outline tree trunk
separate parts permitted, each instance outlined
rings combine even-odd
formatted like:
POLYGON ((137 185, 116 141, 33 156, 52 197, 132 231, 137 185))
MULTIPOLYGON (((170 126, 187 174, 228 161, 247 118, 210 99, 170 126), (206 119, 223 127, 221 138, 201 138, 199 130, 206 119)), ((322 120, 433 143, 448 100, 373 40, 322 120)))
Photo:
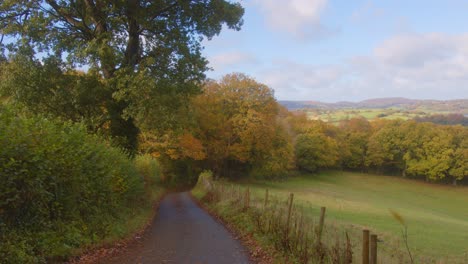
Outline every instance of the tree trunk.
POLYGON ((452 182, 453 186, 457 186, 457 180, 455 177, 452 182))
POLYGON ((110 103, 108 108, 110 117, 110 132, 113 139, 118 145, 127 150, 132 157, 136 152, 138 147, 138 138, 139 130, 136 126, 134 122, 133 118, 123 119, 123 110, 127 107, 127 103, 123 102, 116 102, 114 101, 110 103))
POLYGON ((128 67, 133 70, 139 61, 140 59, 140 27, 136 19, 137 14, 140 7, 139 5, 139 1, 133 0, 129 0, 127 3, 127 12, 126 14, 128 26, 128 38, 123 65, 124 67, 128 67))

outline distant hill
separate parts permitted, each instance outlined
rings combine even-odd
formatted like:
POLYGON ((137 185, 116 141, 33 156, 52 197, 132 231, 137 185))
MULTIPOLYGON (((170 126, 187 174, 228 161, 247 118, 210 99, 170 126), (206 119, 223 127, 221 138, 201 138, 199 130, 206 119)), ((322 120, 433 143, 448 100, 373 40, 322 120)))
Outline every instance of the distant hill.
POLYGON ((405 98, 395 97, 393 98, 384 98, 370 99, 362 101, 358 103, 359 107, 366 108, 380 108, 399 107, 403 107, 405 106, 417 104, 419 102, 423 102, 423 100, 414 100, 405 98))
POLYGON ((329 110, 338 109, 365 109, 367 108, 372 109, 378 108, 382 109, 389 108, 400 108, 409 110, 422 109, 430 111, 459 113, 461 114, 468 115, 468 99, 446 100, 419 100, 397 97, 383 98, 370 99, 359 102, 347 102, 347 101, 332 103, 328 103, 316 101, 280 101, 278 102, 290 110, 309 109, 331 109, 329 110))

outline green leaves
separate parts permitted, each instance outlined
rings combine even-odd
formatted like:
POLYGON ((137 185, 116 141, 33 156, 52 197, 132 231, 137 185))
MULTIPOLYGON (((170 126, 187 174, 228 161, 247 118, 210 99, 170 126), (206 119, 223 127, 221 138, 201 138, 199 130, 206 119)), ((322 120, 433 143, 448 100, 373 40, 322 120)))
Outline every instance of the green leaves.
POLYGON ((366 170, 375 169, 385 173, 400 173, 404 176, 424 178, 428 181, 444 181, 448 178, 452 180, 454 184, 468 175, 467 128, 462 126, 445 126, 428 123, 418 123, 414 121, 392 120, 375 120, 370 122, 364 119, 352 119, 341 122, 338 128, 320 121, 306 120, 305 116, 298 116, 289 117, 289 123, 297 134, 295 147, 296 165, 301 169, 313 172, 321 168, 331 167, 339 165, 345 168, 366 170))
MULTIPOLYGON (((140 202, 144 195, 143 180, 136 170, 131 160, 119 149, 113 148, 97 136, 88 135, 85 128, 81 125, 59 122, 40 117, 25 117, 0 107, 0 183, 0 229, 0 239, 4 242, 4 237, 17 231, 25 242, 30 236, 32 241, 26 241, 36 255, 63 256, 70 253, 71 248, 76 247, 96 235, 101 238, 108 233, 105 224, 116 220, 120 210, 125 210, 130 203, 140 202), (88 227, 86 230, 80 228, 85 222, 88 227), (47 241, 41 239, 52 239, 47 241)), ((0 252, 0 259, 9 259, 13 251, 4 252, 0 252)), ((21 244, 17 240, 14 244, 21 244)))
POLYGON ((108 118, 105 108, 106 102, 109 92, 105 89, 102 81, 98 76, 68 69, 57 58, 49 57, 42 63, 22 55, 14 55, 8 63, 1 64, 0 79, 0 95, 10 98, 12 102, 17 104, 34 113, 39 113, 72 121, 85 123, 88 129, 95 132, 101 128, 108 118))
POLYGON ((323 133, 319 131, 312 131, 300 135, 296 138, 295 151, 296 163, 299 169, 306 170, 304 171, 314 172, 321 168, 333 167, 338 160, 338 151, 337 147, 336 142, 333 138, 327 136, 323 133))
MULTIPOLYGON (((224 0, 178 1, 169 0, 153 1, 146 0, 130 1, 113 0, 90 4, 85 1, 58 1, 54 0, 40 1, 13 0, 0 3, 0 21, 3 31, 17 45, 22 44, 43 52, 58 55, 67 54, 69 63, 87 64, 96 69, 107 79, 112 77, 116 71, 124 69, 135 70, 149 69, 155 79, 164 78, 165 74, 175 71, 180 80, 201 80, 206 69, 206 61, 201 54, 201 41, 205 38, 210 39, 221 32, 224 24, 231 29, 240 30, 244 10, 240 4, 224 0)), ((14 51, 12 44, 9 51, 14 51)))
POLYGON ((181 112, 187 112, 189 97, 200 92, 200 87, 205 78, 208 62, 202 55, 202 41, 220 33, 224 25, 231 29, 240 30, 244 10, 240 4, 222 0, 182 1, 165 0, 153 1, 146 0, 124 1, 119 0, 103 1, 11 0, 0 3, 0 22, 2 33, 8 37, 10 45, 0 44, 1 57, 8 51, 12 61, 3 77, 5 81, 1 92, 33 111, 75 121, 83 119, 93 132, 103 128, 113 137, 115 141, 132 153, 136 152, 138 132, 145 129, 162 136, 172 129, 180 129, 181 112), (80 66, 87 69, 88 73, 84 74, 76 70, 80 66), (22 55, 24 60, 16 61, 18 55, 22 55))

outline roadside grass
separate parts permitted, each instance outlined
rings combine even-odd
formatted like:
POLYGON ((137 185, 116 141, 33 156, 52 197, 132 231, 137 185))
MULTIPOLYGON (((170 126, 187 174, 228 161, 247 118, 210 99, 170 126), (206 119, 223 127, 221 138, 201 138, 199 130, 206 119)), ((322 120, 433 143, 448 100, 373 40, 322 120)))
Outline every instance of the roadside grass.
POLYGON ((147 195, 147 200, 138 206, 128 209, 126 213, 124 213, 125 217, 122 218, 126 220, 116 222, 111 228, 108 237, 100 243, 96 245, 93 245, 93 247, 100 247, 108 245, 112 245, 119 241, 130 237, 134 234, 142 230, 149 222, 153 216, 155 212, 155 208, 154 207, 158 200, 160 200, 166 191, 163 187, 153 186, 147 195))
MULTIPOLYGON (((213 177, 211 172, 202 172, 198 178, 197 184, 191 191, 191 195, 201 203, 207 209, 221 219, 229 226, 244 243, 243 243, 249 250, 256 263, 274 263, 276 264, 289 263, 284 255, 275 249, 273 240, 266 233, 256 231, 256 224, 252 215, 252 211, 246 210, 241 206, 242 202, 236 201, 233 205, 232 195, 239 194, 232 188, 228 191, 224 189, 220 192, 219 186, 227 187, 228 182, 224 181, 219 181, 213 184, 213 177), (206 182, 210 182, 211 188, 207 188, 206 182), (260 246, 261 253, 260 254, 258 246, 260 246), (251 242, 253 238, 254 243, 251 242)), ((238 184, 236 191, 242 190, 238 184)), ((228 186, 234 187, 233 183, 228 186)))
POLYGON ((267 188, 272 195, 286 198, 289 193, 294 193, 297 201, 302 201, 310 214, 317 215, 321 206, 327 207, 327 221, 331 220, 338 226, 352 225, 356 227, 367 228, 378 233, 384 240, 382 247, 401 243, 402 226, 392 217, 390 210, 395 211, 403 217, 408 227, 408 237, 410 248, 416 255, 438 259, 465 259, 468 252, 468 211, 465 207, 468 203, 468 188, 437 185, 394 177, 337 171, 329 171, 317 174, 303 175, 281 182, 259 181, 242 183, 243 186, 249 186, 253 196, 262 197, 267 188))
POLYGON ((127 208, 125 214, 124 220, 113 225, 108 237, 102 242, 111 244, 114 242, 128 237, 144 228, 146 224, 148 224, 155 212, 154 206, 155 206, 158 200, 160 200, 167 190, 162 185, 162 176, 158 162, 154 158, 147 154, 135 156, 134 163, 135 167, 139 174, 143 177, 145 190, 145 194, 137 206, 127 208))

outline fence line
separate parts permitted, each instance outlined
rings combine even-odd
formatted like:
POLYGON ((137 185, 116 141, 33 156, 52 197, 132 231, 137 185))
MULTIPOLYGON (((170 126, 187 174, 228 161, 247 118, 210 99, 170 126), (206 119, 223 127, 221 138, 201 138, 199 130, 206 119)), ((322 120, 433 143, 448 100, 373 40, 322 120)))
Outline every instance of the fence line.
MULTIPOLYGON (((305 212, 305 205, 294 201, 294 194, 290 193, 288 199, 280 199, 276 196, 270 194, 269 190, 265 189, 265 195, 252 195, 251 187, 242 187, 238 185, 237 189, 233 184, 229 186, 222 182, 216 182, 213 186, 211 202, 222 202, 229 203, 230 208, 246 213, 252 218, 258 231, 269 236, 272 240, 276 249, 294 258, 300 263, 333 263, 342 264, 357 263, 370 264, 385 263, 410 263, 407 255, 396 245, 389 243, 381 242, 385 247, 378 249, 378 234, 372 234, 368 229, 360 230, 354 228, 343 230, 342 226, 325 223, 326 213, 326 208, 321 206, 318 218, 305 212), (362 254, 352 254, 360 250, 362 254), (386 252, 380 251, 385 248, 386 252), (356 239, 351 240, 352 236, 356 239)), ((444 263, 428 258, 426 263, 444 263)), ((449 263, 464 263, 462 262, 445 262, 449 263)))

